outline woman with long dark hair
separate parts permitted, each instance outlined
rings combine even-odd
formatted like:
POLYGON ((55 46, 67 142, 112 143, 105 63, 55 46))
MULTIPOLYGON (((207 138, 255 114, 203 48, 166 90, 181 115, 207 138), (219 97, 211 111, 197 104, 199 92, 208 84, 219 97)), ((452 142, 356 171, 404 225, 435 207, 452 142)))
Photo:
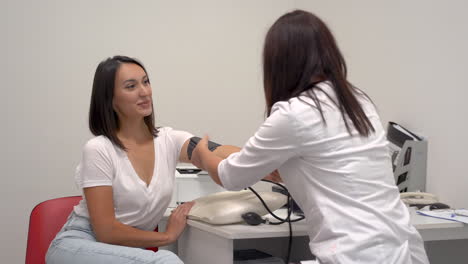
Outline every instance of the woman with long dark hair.
POLYGON ((309 227, 310 249, 321 263, 428 263, 422 240, 418 232, 410 223, 409 212, 399 197, 399 193, 394 181, 385 133, 375 107, 367 95, 348 81, 345 61, 330 31, 323 21, 311 13, 298 10, 283 15, 272 25, 266 36, 263 53, 263 66, 267 119, 239 153, 233 154, 224 160, 213 155, 206 148, 206 136, 198 145, 193 154, 193 163, 209 172, 215 182, 230 190, 239 190, 255 183, 268 173, 277 169, 295 200, 304 212, 309 227))
MULTIPOLYGON (((46 258, 47 263, 100 263, 130 263, 141 264, 145 263, 178 264, 183 262, 173 253, 166 250, 153 251, 144 249, 167 245, 175 242, 186 226, 187 216, 193 204, 192 202, 185 203, 174 209, 168 219, 166 230, 159 232, 154 231, 171 201, 177 162, 190 162, 188 151, 189 142, 194 139, 189 132, 175 130, 169 127, 155 128, 154 121, 152 90, 149 77, 143 65, 135 59, 124 56, 115 56, 102 61, 97 67, 94 78, 89 115, 89 127, 94 136, 84 146, 81 161, 76 171, 75 178, 76 183, 83 193, 83 200, 74 208, 65 225, 50 245, 46 258)), ((211 148, 214 154, 224 157, 233 152, 238 151, 238 147, 217 145, 211 148)))

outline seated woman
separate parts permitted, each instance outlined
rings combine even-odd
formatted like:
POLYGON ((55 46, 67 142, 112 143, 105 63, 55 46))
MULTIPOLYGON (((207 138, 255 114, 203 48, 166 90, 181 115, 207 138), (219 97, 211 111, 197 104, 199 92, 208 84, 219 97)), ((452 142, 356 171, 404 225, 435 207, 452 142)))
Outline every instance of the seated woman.
MULTIPOLYGON (((177 162, 190 162, 186 152, 192 134, 167 128, 155 128, 154 121, 151 86, 147 72, 141 63, 134 59, 122 56, 115 56, 100 63, 95 73, 89 115, 89 127, 95 137, 89 140, 84 147, 81 161, 76 171, 75 181, 83 193, 83 199, 73 210, 66 223, 51 244, 46 256, 47 263, 172 263, 183 263, 180 259, 170 251, 162 250, 155 252, 143 248, 164 246, 176 241, 186 225, 186 217, 193 203, 185 203, 176 208, 169 217, 166 230, 162 232, 154 232, 171 200, 177 162)), ((219 146, 212 152, 222 158, 240 149, 233 146, 219 146)))

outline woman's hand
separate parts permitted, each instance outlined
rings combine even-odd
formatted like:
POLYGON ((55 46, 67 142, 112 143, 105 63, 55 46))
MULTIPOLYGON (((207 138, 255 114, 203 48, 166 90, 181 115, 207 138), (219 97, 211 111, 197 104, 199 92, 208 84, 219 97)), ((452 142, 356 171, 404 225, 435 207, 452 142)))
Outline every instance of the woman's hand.
POLYGON ((274 171, 265 177, 263 179, 271 181, 278 183, 282 183, 283 181, 278 170, 276 170, 274 171))
POLYGON ((180 205, 172 211, 171 215, 170 215, 167 223, 166 232, 169 235, 171 243, 176 241, 184 229, 186 225, 187 221, 187 217, 191 209, 194 204, 194 202, 187 202, 180 205))

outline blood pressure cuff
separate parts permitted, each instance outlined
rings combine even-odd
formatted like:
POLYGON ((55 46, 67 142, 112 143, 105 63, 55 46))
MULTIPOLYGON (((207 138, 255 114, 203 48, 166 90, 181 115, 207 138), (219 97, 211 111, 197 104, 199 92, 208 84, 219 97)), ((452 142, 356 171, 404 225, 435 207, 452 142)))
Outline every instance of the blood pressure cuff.
MULTIPOLYGON (((194 150, 201 139, 200 137, 192 137, 189 142, 188 149, 187 147, 187 152, 189 160, 191 160, 193 150, 194 150)), ((221 146, 220 144, 210 141, 208 141, 208 148, 210 151, 214 151, 217 147, 221 146)))

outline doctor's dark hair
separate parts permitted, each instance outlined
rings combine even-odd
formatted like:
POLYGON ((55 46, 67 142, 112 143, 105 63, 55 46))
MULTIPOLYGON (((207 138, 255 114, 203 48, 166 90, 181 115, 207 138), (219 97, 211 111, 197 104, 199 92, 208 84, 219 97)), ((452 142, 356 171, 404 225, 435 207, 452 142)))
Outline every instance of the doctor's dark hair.
MULTIPOLYGON (((122 149, 126 150, 122 142, 118 139, 117 134, 120 125, 118 117, 113 107, 113 101, 116 75, 118 70, 122 64, 126 63, 135 64, 141 67, 145 72, 148 75, 142 63, 132 58, 124 56, 115 56, 102 61, 97 68, 94 77, 89 114, 89 128, 93 135, 97 136, 102 135, 107 137, 113 143, 122 149)), ((151 115, 144 117, 144 121, 150 133, 156 138, 158 131, 154 124, 154 111, 152 111, 151 115)))
POLYGON ((277 101, 286 101, 305 92, 314 102, 325 124, 326 124, 321 105, 316 94, 317 90, 326 93, 316 85, 323 81, 329 81, 336 94, 337 100, 336 105, 340 110, 348 132, 351 133, 347 116, 361 136, 367 136, 375 130, 370 121, 366 116, 356 96, 362 95, 369 99, 366 94, 347 81, 347 67, 344 59, 331 32, 323 21, 311 13, 297 9, 280 17, 271 27, 266 36, 263 51, 263 77, 267 116, 271 115, 271 108, 277 101))

